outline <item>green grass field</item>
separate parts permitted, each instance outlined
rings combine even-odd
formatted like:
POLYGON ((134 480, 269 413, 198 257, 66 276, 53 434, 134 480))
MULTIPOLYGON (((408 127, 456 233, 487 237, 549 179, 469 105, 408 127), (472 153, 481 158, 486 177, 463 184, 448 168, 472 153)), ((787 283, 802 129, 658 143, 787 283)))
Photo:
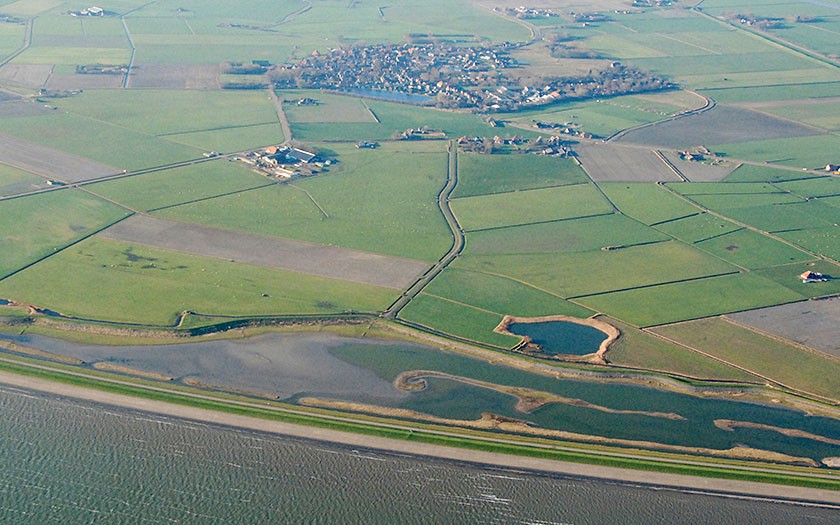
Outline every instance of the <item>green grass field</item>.
POLYGON ((827 176, 825 177, 812 178, 793 181, 778 183, 777 186, 785 190, 805 198, 814 197, 835 196, 840 194, 840 178, 827 176))
POLYGON ((649 326, 669 323, 802 300, 803 296, 770 280, 751 273, 745 273, 656 286, 582 298, 577 301, 592 309, 609 315, 636 326, 649 326))
POLYGON ((716 217, 704 212, 700 214, 678 219, 657 225, 656 229, 685 242, 690 243, 696 243, 708 239, 714 238, 735 231, 741 227, 729 221, 716 217))
POLYGON ((724 381, 758 381, 757 377, 683 347, 655 337, 623 323, 610 319, 604 319, 621 330, 621 337, 610 348, 607 354, 607 358, 611 364, 677 374, 694 378, 724 381))
POLYGON ((809 298, 822 297, 840 293, 840 265, 823 260, 817 260, 803 263, 798 263, 757 270, 756 274, 771 280, 797 293, 809 298), (832 279, 826 282, 805 284, 798 278, 804 271, 811 271, 832 277, 832 279))
POLYGON ((87 240, 0 283, 0 293, 5 297, 50 308, 67 315, 121 322, 167 325, 173 323, 180 311, 191 310, 201 313, 243 316, 307 313, 317 314, 342 312, 347 310, 374 311, 386 308, 394 299, 394 291, 380 288, 293 272, 255 266, 94 238, 87 240))
POLYGON ((502 321, 502 315, 478 309, 422 293, 400 312, 400 318, 428 327, 441 332, 474 341, 506 348, 510 348, 519 342, 519 338, 494 333, 493 329, 502 321))
POLYGON ((538 189, 462 198, 452 200, 452 208, 465 230, 477 230, 510 226, 605 214, 612 212, 612 208, 592 184, 578 184, 570 186, 538 189))
POLYGON ((774 239, 747 229, 742 229, 695 244, 697 247, 703 250, 740 267, 752 270, 788 264, 813 260, 812 256, 774 239))
POLYGON ((518 254, 552 253, 559 252, 567 253, 597 250, 610 246, 631 246, 659 242, 669 239, 666 235, 619 214, 609 214, 599 216, 473 232, 467 235, 466 253, 470 255, 518 254))
POLYGON ((270 180, 247 169, 244 165, 226 160, 215 160, 189 166, 160 171, 89 185, 86 189, 132 208, 144 211, 191 202, 271 184, 270 180))
POLYGON ((778 232, 779 236, 815 253, 830 258, 835 261, 840 261, 840 237, 837 226, 826 227, 803 230, 798 230, 786 232, 778 232))
POLYGON ((327 144, 338 160, 324 175, 296 181, 293 186, 276 186, 167 209, 158 213, 163 217, 251 232, 290 238, 424 260, 437 260, 447 251, 452 242, 450 233, 436 204, 436 196, 443 186, 448 164, 445 143, 438 142, 415 150, 407 143, 384 144, 376 151, 357 149, 351 144, 327 144), (307 191, 328 216, 323 214, 303 190, 307 191))
POLYGON ((720 152, 732 158, 810 169, 821 167, 832 162, 833 155, 829 152, 840 150, 840 136, 833 134, 825 134, 816 136, 746 142, 737 144, 720 145, 710 146, 713 151, 720 152))
POLYGON ((197 148, 208 152, 213 151, 224 153, 240 152, 266 146, 281 144, 285 139, 281 125, 277 122, 272 124, 252 125, 241 127, 187 133, 183 134, 167 135, 163 138, 167 141, 197 148))
POLYGON ((775 232, 831 226, 833 224, 827 220, 830 216, 822 218, 811 210, 818 211, 824 206, 815 206, 816 201, 809 201, 800 203, 757 206, 725 210, 727 216, 765 231, 775 232))
POLYGON ((44 186, 47 181, 43 178, 5 164, 0 163, 0 196, 8 196, 33 190, 44 186))
MULTIPOLYGON (((129 211, 75 189, 64 189, 0 202, 0 253, 0 276, 4 276, 55 252, 76 241, 126 216, 129 211)), ((36 288, 49 288, 53 283, 45 287, 42 282, 36 288)))
POLYGON ((607 251, 602 250, 573 253, 558 253, 515 255, 461 256, 458 266, 484 272, 510 276, 536 287, 550 291, 564 297, 575 297, 626 289, 731 272, 738 270, 731 265, 679 242, 673 241, 607 251))
POLYGON ((840 398, 840 384, 836 381, 840 373, 840 362, 790 344, 785 344, 777 339, 765 336, 721 319, 706 319, 689 323, 658 327, 656 332, 726 361, 737 365, 794 388, 835 399, 840 398))
POLYGON ((558 297, 510 279, 467 270, 458 269, 457 265, 447 269, 424 290, 425 293, 501 314, 528 317, 552 315, 567 315, 583 318, 591 316, 593 312, 568 302, 558 297))
POLYGON ((566 159, 525 154, 497 154, 493 155, 473 154, 460 154, 458 158, 458 183, 453 197, 461 197, 517 191, 582 183, 587 181, 585 173, 572 159, 566 159))
POLYGON ((742 164, 723 180, 728 183, 747 182, 774 182, 800 179, 804 175, 800 172, 769 166, 762 166, 750 164, 742 164))
POLYGON ((606 194, 621 212, 637 220, 649 225, 655 224, 700 213, 700 209, 681 198, 654 184, 642 183, 605 183, 600 186, 606 194))
POLYGON ((376 123, 376 120, 363 99, 355 97, 343 96, 312 90, 285 90, 279 93, 284 103, 284 110, 290 122, 297 124, 304 123, 376 123), (316 101, 316 104, 298 105, 296 101, 303 98, 309 98, 316 101))

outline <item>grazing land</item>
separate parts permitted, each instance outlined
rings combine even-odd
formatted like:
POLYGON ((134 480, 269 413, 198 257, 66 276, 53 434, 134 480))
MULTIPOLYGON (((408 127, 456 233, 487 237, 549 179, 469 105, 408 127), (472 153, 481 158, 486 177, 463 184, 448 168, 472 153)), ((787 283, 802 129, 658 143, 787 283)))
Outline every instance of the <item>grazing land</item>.
POLYGON ((427 263, 396 258, 326 246, 317 245, 277 238, 252 235, 189 224, 165 221, 144 216, 134 216, 100 234, 104 238, 148 246, 249 264, 277 268, 324 277, 389 288, 403 289, 409 285, 428 267, 427 263))
POLYGON ((585 175, 573 160, 553 157, 547 157, 525 154, 506 154, 497 155, 465 154, 458 157, 459 180, 454 196, 461 197, 561 186, 586 182, 585 175))

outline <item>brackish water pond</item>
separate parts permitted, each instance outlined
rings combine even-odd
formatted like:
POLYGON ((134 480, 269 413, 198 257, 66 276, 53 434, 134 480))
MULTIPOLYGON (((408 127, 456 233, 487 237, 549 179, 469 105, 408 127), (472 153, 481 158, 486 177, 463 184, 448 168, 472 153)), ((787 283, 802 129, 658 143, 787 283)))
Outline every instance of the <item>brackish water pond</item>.
POLYGON ((0 335, 3 339, 57 354, 76 357, 89 363, 103 361, 172 377, 176 382, 191 377, 202 383, 274 395, 291 403, 304 396, 408 409, 448 419, 480 419, 485 412, 527 421, 538 427, 615 438, 725 450, 740 445, 814 459, 840 456, 840 446, 805 438, 789 437, 768 429, 744 428, 728 431, 715 427, 715 419, 727 419, 795 429, 826 437, 840 436, 840 420, 809 416, 796 410, 739 401, 703 398, 640 386, 548 377, 417 344, 345 337, 328 333, 272 333, 249 338, 150 346, 116 346, 84 345, 36 335, 0 335), (502 392, 443 377, 427 378, 427 389, 415 392, 400 391, 392 384, 400 373, 415 370, 430 370, 500 385, 520 386, 616 410, 675 413, 685 419, 668 419, 642 414, 617 414, 584 406, 550 403, 526 414, 515 410, 516 399, 502 392))
POLYGON ((542 348, 545 355, 570 355, 581 356, 597 352, 601 343, 609 337, 603 332, 593 327, 577 323, 562 321, 547 321, 549 322, 525 323, 513 323, 507 329, 514 334, 528 337, 542 348))

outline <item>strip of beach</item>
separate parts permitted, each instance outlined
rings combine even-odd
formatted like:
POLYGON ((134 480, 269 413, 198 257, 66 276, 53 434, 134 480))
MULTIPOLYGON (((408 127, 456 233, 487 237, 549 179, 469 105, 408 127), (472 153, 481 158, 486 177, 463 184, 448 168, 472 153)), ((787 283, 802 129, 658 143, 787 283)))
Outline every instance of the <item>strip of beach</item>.
POLYGON ((628 484, 661 487, 732 497, 751 497, 803 504, 817 504, 840 507, 840 491, 836 491, 672 474, 573 463, 399 440, 261 419, 112 393, 8 373, 0 371, 0 384, 13 387, 90 402, 198 422, 295 438, 327 442, 353 448, 377 450, 510 469, 606 480, 628 484))

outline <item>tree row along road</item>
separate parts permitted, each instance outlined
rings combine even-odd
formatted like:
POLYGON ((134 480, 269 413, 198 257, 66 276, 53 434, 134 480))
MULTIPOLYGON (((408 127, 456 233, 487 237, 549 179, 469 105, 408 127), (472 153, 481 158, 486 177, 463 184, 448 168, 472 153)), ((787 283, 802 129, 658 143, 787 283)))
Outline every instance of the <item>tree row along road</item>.
POLYGON ((451 263, 461 254, 465 245, 465 237, 461 226, 451 208, 450 197, 458 182, 457 173, 458 168, 457 161, 457 146, 454 141, 450 141, 448 146, 449 162, 446 181, 444 186, 437 196, 437 204, 453 236, 453 243, 449 251, 433 265, 390 306, 383 312, 382 316, 391 319, 395 319, 401 310, 406 306, 451 263))

